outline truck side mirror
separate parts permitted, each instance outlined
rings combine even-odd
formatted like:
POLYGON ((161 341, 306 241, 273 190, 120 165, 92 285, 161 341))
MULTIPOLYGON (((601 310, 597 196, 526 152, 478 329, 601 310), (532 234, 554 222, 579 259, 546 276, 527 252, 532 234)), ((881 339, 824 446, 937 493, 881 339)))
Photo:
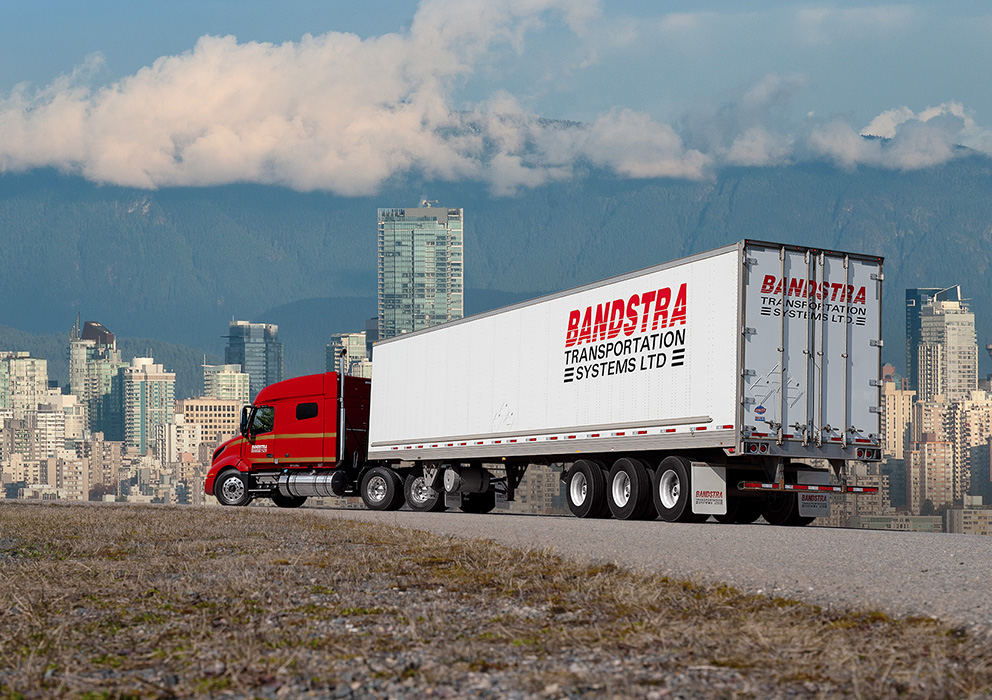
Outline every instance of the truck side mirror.
POLYGON ((249 419, 251 406, 247 405, 243 406, 241 414, 240 427, 239 431, 242 436, 247 437, 248 435, 249 423, 249 419))

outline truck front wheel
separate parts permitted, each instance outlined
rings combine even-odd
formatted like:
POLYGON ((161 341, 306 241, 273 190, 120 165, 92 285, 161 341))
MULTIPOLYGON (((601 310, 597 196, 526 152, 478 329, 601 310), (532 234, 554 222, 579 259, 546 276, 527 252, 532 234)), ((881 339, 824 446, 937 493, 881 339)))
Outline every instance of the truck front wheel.
POLYGON ((251 502, 253 497, 249 490, 249 477, 236 470, 232 469, 222 473, 218 478, 214 488, 214 494, 221 505, 230 506, 244 506, 251 502))
POLYGON ((404 499, 403 490, 403 482, 395 471, 386 467, 374 467, 366 472, 361 481, 360 492, 363 501, 369 509, 383 511, 397 510, 402 507, 404 499))
POLYGON ((423 474, 415 472, 406 477, 404 488, 406 501, 411 510, 419 512, 440 512, 446 509, 443 493, 429 486, 423 474))

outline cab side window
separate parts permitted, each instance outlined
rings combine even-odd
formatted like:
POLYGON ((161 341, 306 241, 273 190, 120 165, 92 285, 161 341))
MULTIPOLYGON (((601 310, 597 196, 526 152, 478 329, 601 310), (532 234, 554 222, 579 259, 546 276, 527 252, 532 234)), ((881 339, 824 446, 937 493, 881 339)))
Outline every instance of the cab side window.
POLYGON ((264 433, 272 432, 274 425, 274 407, 270 406, 262 406, 257 409, 251 428, 251 434, 256 435, 264 433))
POLYGON ((296 420, 303 420, 316 417, 318 416, 318 403, 302 403, 296 405, 296 420))

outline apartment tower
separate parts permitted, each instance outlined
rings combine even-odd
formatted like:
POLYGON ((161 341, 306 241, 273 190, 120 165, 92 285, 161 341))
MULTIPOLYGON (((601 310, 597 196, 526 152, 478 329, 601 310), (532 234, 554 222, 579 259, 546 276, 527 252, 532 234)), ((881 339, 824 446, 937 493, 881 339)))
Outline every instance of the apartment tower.
POLYGON ((463 210, 438 206, 425 200, 420 207, 400 209, 378 209, 378 325, 379 339, 387 339, 403 333, 421 329, 463 317, 463 210))

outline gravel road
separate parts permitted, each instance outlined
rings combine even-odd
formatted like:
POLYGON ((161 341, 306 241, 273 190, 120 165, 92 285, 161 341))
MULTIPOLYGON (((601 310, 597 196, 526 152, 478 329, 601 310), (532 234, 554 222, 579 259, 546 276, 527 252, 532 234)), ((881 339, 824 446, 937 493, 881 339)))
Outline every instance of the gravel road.
POLYGON ((725 583, 743 590, 802 600, 829 608, 879 610, 894 616, 931 616, 981 634, 992 635, 992 538, 962 535, 815 528, 783 528, 764 525, 681 524, 499 514, 469 515, 455 512, 428 514, 403 511, 386 513, 362 510, 313 510, 328 516, 375 522, 469 538, 484 538, 520 549, 552 549, 561 556, 593 563, 612 563, 629 568, 698 582, 725 583))

